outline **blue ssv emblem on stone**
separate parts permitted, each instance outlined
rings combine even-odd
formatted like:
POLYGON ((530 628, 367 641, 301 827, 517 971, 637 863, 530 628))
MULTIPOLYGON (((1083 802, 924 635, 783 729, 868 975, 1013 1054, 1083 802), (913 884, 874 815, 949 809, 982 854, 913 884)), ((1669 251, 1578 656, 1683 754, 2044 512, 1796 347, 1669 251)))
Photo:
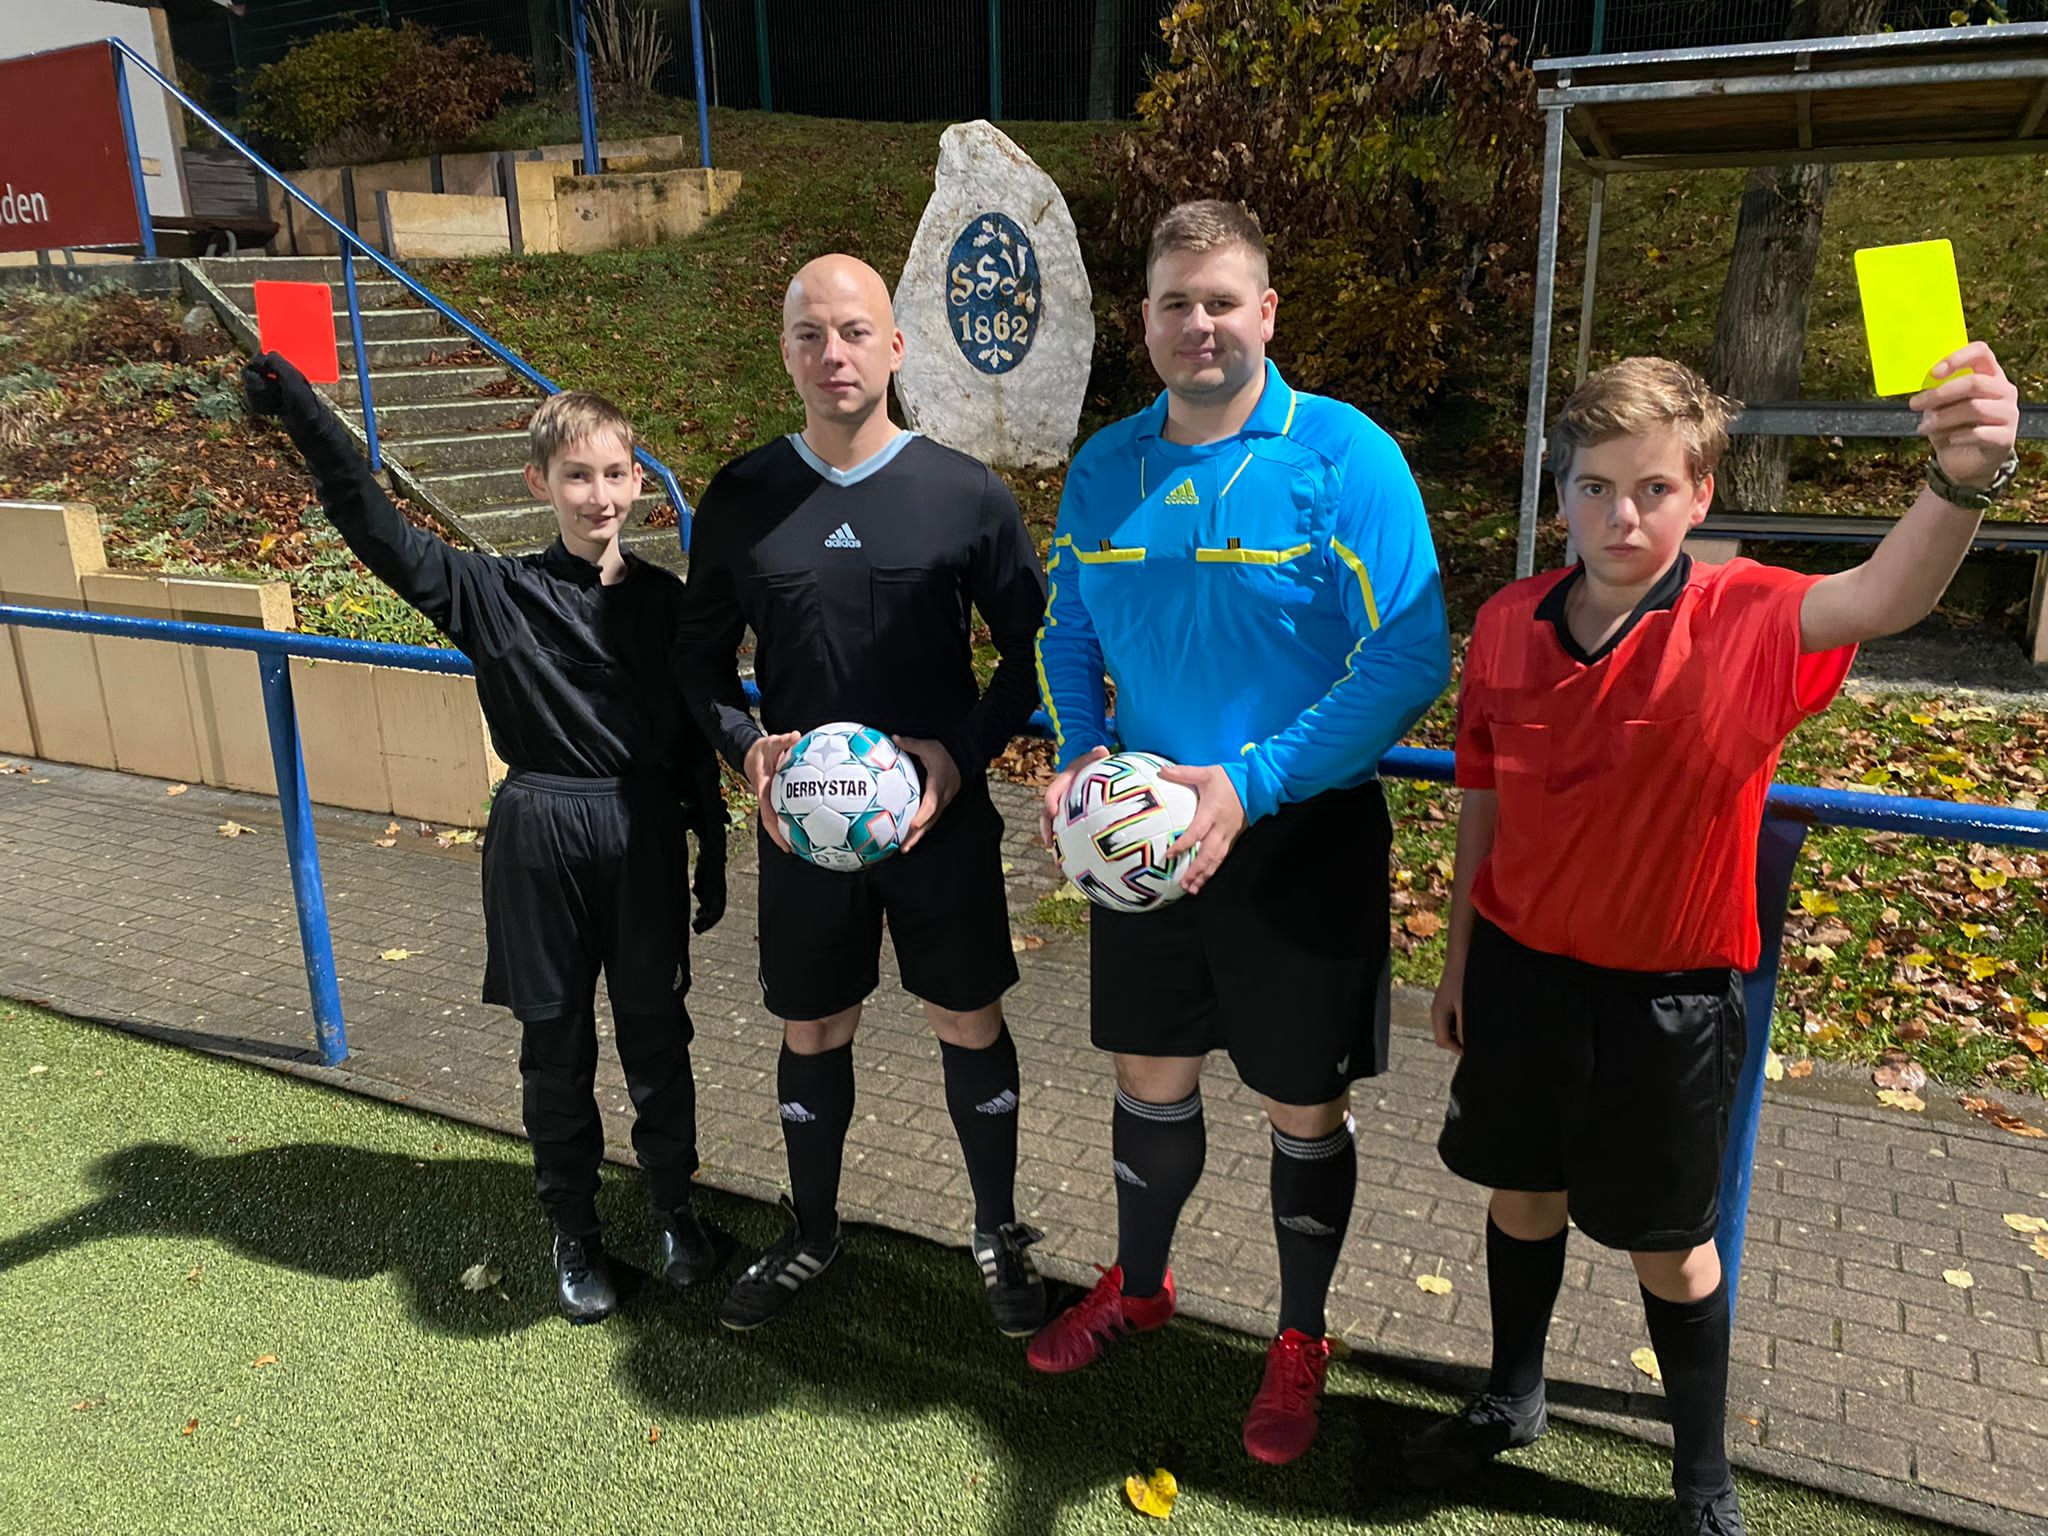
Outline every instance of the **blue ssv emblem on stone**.
POLYGON ((1001 375, 1015 368, 1027 354, 1042 322, 1040 276, 1035 253, 1023 230, 1005 214, 991 211, 973 218, 953 243, 948 263, 948 312, 952 334, 964 357, 983 374, 1001 375))

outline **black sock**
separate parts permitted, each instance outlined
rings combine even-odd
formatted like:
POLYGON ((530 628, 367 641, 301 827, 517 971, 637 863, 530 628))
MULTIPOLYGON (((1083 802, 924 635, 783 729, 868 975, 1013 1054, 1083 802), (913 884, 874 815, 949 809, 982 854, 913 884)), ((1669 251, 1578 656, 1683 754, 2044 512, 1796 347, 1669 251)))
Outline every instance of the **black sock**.
POLYGON ((1270 1186, 1281 1281, 1279 1327, 1321 1338, 1327 1330, 1325 1303, 1352 1210, 1357 1178, 1357 1162, 1352 1126, 1347 1122, 1321 1138, 1300 1140, 1273 1129, 1270 1186))
POLYGON ((837 1200, 847 1132, 856 1100, 851 1042, 844 1046, 812 1055, 797 1054, 785 1043, 779 1056, 777 1090, 793 1199, 804 1239, 808 1242, 831 1241, 837 1230, 837 1200))
POLYGON ((1199 1090, 1174 1104, 1154 1104, 1135 1099, 1118 1089, 1113 1116, 1112 1150, 1118 1209, 1119 1255, 1125 1295, 1140 1297, 1156 1295, 1163 1285, 1172 1239, 1181 1210, 1200 1178, 1205 1163, 1206 1133, 1199 1090))
POLYGON ((974 1194, 976 1230, 990 1232, 1015 1220, 1014 1193, 1018 1143, 1019 1071, 1015 1044, 1005 1024, 992 1044, 979 1050, 940 1041, 947 1103, 974 1194))
POLYGON ((1731 1320, 1725 1276, 1712 1294, 1695 1302, 1672 1302, 1642 1290, 1646 1321, 1663 1379, 1674 1435, 1673 1488, 1680 1497, 1710 1498, 1725 1492, 1733 1483, 1724 1441, 1731 1320))
POLYGON ((1567 1244, 1566 1228, 1549 1237, 1532 1241, 1514 1238, 1488 1217, 1485 1240, 1492 1332, 1492 1364, 1487 1391, 1526 1402, 1543 1391, 1546 1336, 1563 1276, 1567 1244))

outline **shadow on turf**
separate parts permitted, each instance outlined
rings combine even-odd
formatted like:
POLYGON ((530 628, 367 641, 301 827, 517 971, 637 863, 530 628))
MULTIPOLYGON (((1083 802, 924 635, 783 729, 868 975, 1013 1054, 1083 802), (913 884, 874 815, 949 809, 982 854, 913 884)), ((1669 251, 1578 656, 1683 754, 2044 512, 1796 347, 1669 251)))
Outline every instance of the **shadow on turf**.
MULTIPOLYGON (((1404 1490, 1397 1471, 1397 1444, 1430 1418, 1339 1365, 1316 1449, 1297 1466, 1273 1470, 1250 1462, 1239 1443, 1241 1419, 1262 1369, 1257 1345, 1210 1328, 1184 1324, 1131 1344, 1088 1371, 1060 1379, 1034 1375, 1023 1362, 1023 1344, 991 1331, 977 1271, 966 1254, 872 1228, 852 1228, 842 1257, 779 1321, 751 1334, 731 1334, 715 1321, 726 1275, 688 1295, 641 1282, 612 1321, 578 1336, 616 1348, 619 1387, 675 1433, 692 1419, 731 1420, 785 1405, 882 1421, 942 1410, 976 1422, 991 1465, 983 1476, 990 1528, 1007 1536, 1037 1536, 1068 1507, 1113 1496, 1126 1474, 1164 1464, 1211 1503, 1229 1504, 1248 1517, 1310 1515, 1380 1526, 1420 1520, 1440 1503, 1404 1490)), ((482 1335, 563 1324, 555 1317, 545 1235, 526 1166, 509 1159, 415 1159, 336 1145, 296 1144, 214 1156, 176 1145, 143 1144, 103 1158, 87 1172, 99 1197, 67 1216, 0 1242, 0 1275, 46 1255, 105 1238, 182 1236, 219 1244, 260 1262, 343 1281, 395 1274, 419 1324, 442 1334, 482 1335), (473 1294, 457 1283, 463 1269, 486 1258, 503 1268, 501 1287, 473 1294)), ((1528 1468, 1493 1467, 1457 1500, 1488 1526, 1520 1515, 1575 1520, 1621 1534, 1665 1530, 1666 1502, 1588 1489, 1528 1468)), ((637 1180, 607 1173, 602 1201, 611 1248, 628 1262, 645 1256, 646 1224, 637 1209, 637 1180)), ((738 1236, 743 1259, 775 1236, 781 1217, 771 1208, 705 1191, 704 1214, 738 1236)), ((831 1528, 830 1491, 821 1491, 820 1518, 831 1528)), ((965 1489, 933 1490, 951 1508, 965 1489)))

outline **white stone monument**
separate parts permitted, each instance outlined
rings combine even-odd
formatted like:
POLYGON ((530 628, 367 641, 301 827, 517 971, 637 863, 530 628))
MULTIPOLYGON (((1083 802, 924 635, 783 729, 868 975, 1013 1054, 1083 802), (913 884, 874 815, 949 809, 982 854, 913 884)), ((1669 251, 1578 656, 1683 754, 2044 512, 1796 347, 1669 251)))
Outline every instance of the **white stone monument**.
POLYGON ((895 314, 907 346, 896 389, 911 428, 996 466, 1041 467, 1063 463, 1071 450, 1090 373, 1094 342, 1090 287, 1071 215, 1057 185, 1017 144, 985 120, 951 126, 942 136, 933 194, 925 209, 895 294, 895 314))

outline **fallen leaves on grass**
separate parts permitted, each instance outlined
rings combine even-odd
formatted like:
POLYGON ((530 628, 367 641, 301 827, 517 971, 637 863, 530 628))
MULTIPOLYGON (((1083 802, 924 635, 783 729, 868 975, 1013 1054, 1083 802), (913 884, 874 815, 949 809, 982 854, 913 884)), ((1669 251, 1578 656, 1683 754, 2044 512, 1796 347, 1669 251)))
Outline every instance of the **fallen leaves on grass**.
POLYGON ((1641 1372, 1661 1384, 1663 1380, 1661 1368, 1654 1350, 1647 1346, 1641 1346, 1632 1351, 1629 1361, 1641 1372))
POLYGON ((280 1357, 274 1354, 263 1354, 254 1358, 251 1363, 251 1369, 258 1369, 277 1364, 280 1357))
POLYGON ((196 1265, 187 1271, 184 1277, 185 1282, 189 1284, 198 1284, 202 1277, 203 1265, 196 1265))
POLYGON ((662 1437, 662 1428, 657 1424, 650 1424, 648 1434, 648 1444, 658 1444, 662 1437))
POLYGON ((257 830, 241 824, 231 819, 220 824, 217 829, 218 836, 231 839, 246 835, 253 835, 257 830))
POLYGON ((194 1434, 199 1425, 199 1419, 195 1417, 187 1420, 181 1431, 182 1435, 188 1437, 194 1434))
POLYGON ((1409 914, 1403 919, 1403 927, 1411 934, 1419 938, 1428 938, 1442 930, 1443 920, 1438 913, 1431 911, 1417 911, 1409 914))
POLYGON ((459 1278, 459 1285, 467 1291, 480 1292, 495 1287, 503 1276, 500 1268, 487 1262, 479 1262, 466 1269, 459 1278))
POLYGON ((98 1406, 100 1400, 87 1398, 76 1401, 71 1405, 71 1409, 74 1413, 88 1411, 98 1406))
POLYGON ((31 1065, 28 1069, 28 1075, 34 1076, 47 1073, 48 1069, 46 1064, 37 1063, 31 1065))
POLYGON ((1163 1467, 1156 1468, 1149 1477, 1141 1478, 1135 1475, 1127 1477, 1124 1488, 1127 1499, 1138 1512, 1161 1520, 1170 1518, 1173 1506, 1179 1492, 1177 1480, 1172 1473, 1163 1467))

